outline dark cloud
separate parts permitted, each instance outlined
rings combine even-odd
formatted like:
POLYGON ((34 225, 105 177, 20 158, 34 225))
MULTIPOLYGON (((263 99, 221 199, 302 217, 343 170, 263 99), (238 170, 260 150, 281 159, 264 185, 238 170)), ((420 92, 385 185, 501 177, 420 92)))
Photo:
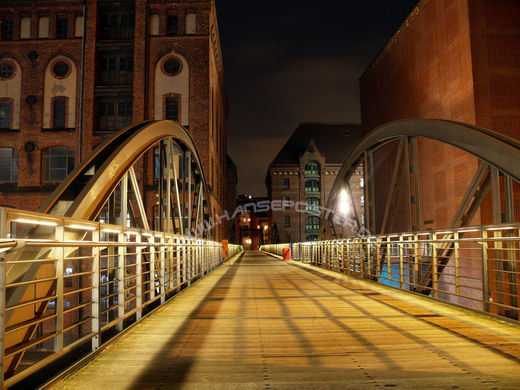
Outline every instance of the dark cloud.
POLYGON ((239 174, 239 192, 260 195, 266 194, 264 182, 267 167, 299 123, 308 121, 341 122, 356 122, 360 121, 358 78, 415 5, 416 0, 400 0, 392 2, 379 0, 369 2, 337 1, 320 2, 307 0, 267 0, 247 6, 235 0, 217 0, 217 5, 230 109, 228 125, 228 146, 230 154, 237 165, 239 174))

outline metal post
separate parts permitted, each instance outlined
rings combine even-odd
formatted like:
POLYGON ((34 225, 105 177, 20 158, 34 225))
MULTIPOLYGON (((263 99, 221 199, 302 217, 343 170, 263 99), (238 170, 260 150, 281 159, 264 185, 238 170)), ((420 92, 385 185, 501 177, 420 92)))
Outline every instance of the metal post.
POLYGON ((482 284, 483 300, 483 311, 489 312, 490 308, 489 293, 489 285, 488 262, 488 243, 484 240, 488 238, 487 231, 482 228, 481 234, 482 240, 483 238, 482 245, 482 280, 483 286, 482 284))
MULTIPOLYGON (((162 305, 165 301, 166 288, 165 271, 165 256, 164 237, 160 236, 159 246, 160 272, 160 290, 161 296, 160 300, 162 305)), ((154 240, 155 242, 155 237, 154 240)))
MULTIPOLYGON (((55 247, 55 254, 56 258, 55 265, 56 289, 56 301, 55 305, 56 315, 56 322, 55 329, 56 335, 54 338, 54 352, 61 352, 63 349, 63 304, 64 282, 63 278, 64 270, 64 247, 55 247)), ((59 242, 64 242, 64 228, 62 224, 55 227, 55 240, 59 242)))
POLYGON ((414 277, 413 286, 414 286, 413 290, 416 291, 418 290, 418 283, 420 280, 419 268, 420 250, 420 245, 422 245, 418 242, 418 235, 414 235, 414 277))
MULTIPOLYGON (((432 264, 432 279, 433 297, 437 299, 438 299, 438 274, 437 243, 435 242, 433 243, 432 264)), ((435 241, 437 240, 437 236, 435 232, 432 235, 432 240, 435 241)))
MULTIPOLYGON (((5 302, 6 290, 5 285, 6 281, 5 268, 5 251, 0 254, 0 289, 1 293, 0 302, 0 329, 1 333, 0 342, 0 388, 4 389, 4 342, 5 332, 4 334, 5 326, 5 302)), ((1 206, 0 211, 0 238, 7 238, 7 213, 5 208, 1 206)))
MULTIPOLYGON (((93 351, 99 348, 101 335, 100 334, 101 325, 100 324, 100 285, 100 250, 98 246, 92 248, 92 255, 93 259, 92 266, 92 324, 91 322, 92 331, 95 335, 91 338, 91 346, 93 351)), ((92 232, 92 242, 99 242, 100 232, 99 224, 97 230, 92 232)))
MULTIPOLYGON (((126 247, 120 246, 118 249, 118 263, 117 267, 118 273, 118 279, 117 283, 118 289, 118 309, 117 309, 119 321, 116 326, 117 331, 123 331, 123 320, 125 312, 125 267, 126 251, 126 247)), ((126 242, 125 234, 121 232, 118 235, 118 243, 126 242)))
POLYGON ((403 254, 404 246, 403 237, 401 234, 399 237, 399 264, 400 272, 399 270, 400 276, 399 274, 400 289, 404 289, 404 263, 403 254))
POLYGON ((454 251, 455 273, 455 282, 456 294, 459 298, 460 294, 460 266, 459 241, 458 243, 459 237, 459 232, 455 231, 457 232, 454 232, 454 251))
MULTIPOLYGON (((136 321, 140 320, 142 316, 143 296, 143 290, 142 285, 143 287, 142 266, 142 247, 139 246, 135 248, 136 252, 136 306, 137 310, 136 315, 136 321)), ((136 242, 141 242, 141 235, 139 234, 135 236, 136 238, 136 242)), ((150 280, 153 280, 153 274, 149 274, 150 280)))

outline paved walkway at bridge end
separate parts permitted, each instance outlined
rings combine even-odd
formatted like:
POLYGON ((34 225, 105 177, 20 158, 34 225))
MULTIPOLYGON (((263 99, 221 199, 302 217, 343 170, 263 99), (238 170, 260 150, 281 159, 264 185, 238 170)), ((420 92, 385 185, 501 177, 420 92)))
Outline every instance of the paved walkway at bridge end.
POLYGON ((53 385, 54 389, 243 389, 435 389, 520 389, 520 327, 424 298, 330 272, 284 262, 259 252, 247 252, 238 260, 216 270, 109 344, 88 364, 53 385))

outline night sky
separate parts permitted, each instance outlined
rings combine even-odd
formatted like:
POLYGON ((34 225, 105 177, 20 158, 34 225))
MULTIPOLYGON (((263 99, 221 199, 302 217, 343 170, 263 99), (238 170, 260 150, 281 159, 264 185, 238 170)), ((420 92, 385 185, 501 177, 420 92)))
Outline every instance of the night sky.
POLYGON ((300 122, 360 122, 358 79, 416 4, 417 0, 328 1, 304 0, 266 0, 255 2, 232 0, 216 0, 229 104, 228 131, 228 151, 238 168, 238 192, 265 197, 266 190, 264 182, 268 165, 300 122))

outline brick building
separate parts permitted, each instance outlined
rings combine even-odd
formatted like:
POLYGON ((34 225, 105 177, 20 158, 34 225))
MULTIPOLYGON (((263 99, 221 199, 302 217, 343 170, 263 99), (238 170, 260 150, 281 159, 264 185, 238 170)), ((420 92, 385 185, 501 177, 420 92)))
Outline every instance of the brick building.
MULTIPOLYGON (((105 138, 128 125, 145 120, 171 119, 180 123, 189 130, 201 158, 211 192, 213 213, 221 212, 225 201, 226 131, 227 105, 222 60, 214 1, 197 1, 189 0, 170 2, 155 0, 112 1, 104 0, 69 0, 55 1, 0 1, 0 183, 0 205, 37 209, 62 179, 105 138)), ((153 182, 155 157, 149 152, 140 174, 144 190, 153 182)), ((150 195, 146 205, 152 216, 155 199, 150 195)))
MULTIPOLYGON (((355 124, 333 123, 301 123, 268 167, 266 182, 268 197, 271 201, 281 201, 281 209, 277 210, 273 206, 272 219, 273 241, 286 242, 296 242, 316 240, 320 229, 320 207, 325 206, 336 176, 351 148, 359 139, 361 135, 361 127, 355 124)), ((362 166, 353 176, 351 182, 352 196, 354 200, 359 218, 363 217, 363 195, 362 166)))
MULTIPOLYGON (((389 121, 406 118, 437 118, 463 122, 492 130, 520 140, 520 3, 516 0, 421 0, 360 79, 362 121, 365 133, 389 121)), ((420 138, 418 146, 421 207, 421 224, 415 228, 421 230, 447 227, 478 165, 477 159, 450 146, 420 138)), ((379 161, 375 161, 376 171, 376 204, 384 206, 384 201, 377 203, 378 195, 384 197, 386 190, 377 183, 384 183, 395 158, 395 145, 387 145, 386 158, 379 152, 379 161)), ((493 223, 489 194, 483 205, 470 224, 493 223)), ((404 212, 393 227, 395 231, 406 229, 404 212)), ((515 199, 516 216, 520 215, 520 203, 515 199)), ((377 209, 376 219, 381 220, 383 210, 377 209)))

